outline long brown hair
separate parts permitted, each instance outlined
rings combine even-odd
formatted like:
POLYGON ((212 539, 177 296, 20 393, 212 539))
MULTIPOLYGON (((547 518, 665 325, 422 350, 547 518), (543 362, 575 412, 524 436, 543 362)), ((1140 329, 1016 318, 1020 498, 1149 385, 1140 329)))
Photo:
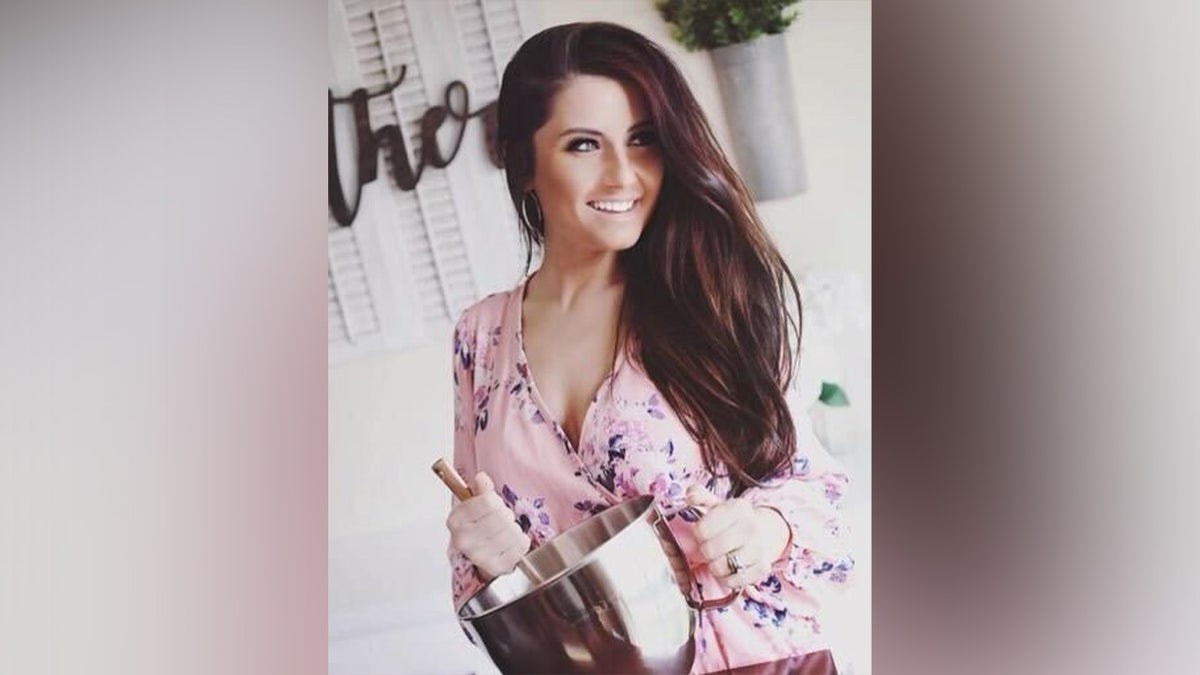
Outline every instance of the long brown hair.
POLYGON ((784 394, 792 376, 792 349, 799 345, 799 292, 794 278, 759 219, 749 193, 720 149, 702 111, 676 65, 657 45, 634 31, 608 22, 557 25, 533 36, 521 46, 505 70, 498 101, 498 137, 512 201, 520 214, 528 265, 533 246, 544 244, 544 227, 524 190, 534 172, 533 133, 547 121, 553 97, 571 75, 583 74, 603 76, 633 85, 643 96, 663 154, 665 174, 655 210, 636 245, 618 255, 626 286, 624 311, 639 349, 634 357, 699 444, 708 470, 716 475, 719 462, 728 469, 734 496, 789 465, 796 443, 796 433, 784 394), (789 292, 796 305, 795 316, 788 308, 789 292))

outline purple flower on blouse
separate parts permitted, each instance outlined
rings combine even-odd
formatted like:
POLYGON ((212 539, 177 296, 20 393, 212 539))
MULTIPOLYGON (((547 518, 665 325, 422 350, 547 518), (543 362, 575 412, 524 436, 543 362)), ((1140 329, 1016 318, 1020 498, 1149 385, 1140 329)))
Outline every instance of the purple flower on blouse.
MULTIPOLYGON (((788 613, 786 608, 772 608, 763 603, 745 596, 744 601, 744 609, 755 614, 761 620, 769 621, 772 626, 779 627, 786 618, 788 613)), ((754 627, 762 627, 761 623, 756 622, 754 627)))
POLYGON ((518 499, 516 495, 506 483, 502 487, 502 496, 507 506, 512 507, 518 499))
POLYGON ((835 582, 844 583, 847 579, 847 575, 854 567, 855 563, 852 557, 847 557, 840 559, 836 563, 826 562, 819 567, 821 568, 813 570, 814 575, 820 575, 829 572, 828 579, 835 582))
POLYGON ((591 515, 595 515, 603 511, 607 508, 607 504, 600 502, 598 503, 591 500, 583 500, 574 504, 574 508, 579 511, 586 512, 591 515))
POLYGON ((472 368, 474 360, 469 341, 464 338, 463 331, 456 330, 454 336, 454 353, 460 369, 464 370, 468 370, 472 368))
POLYGON ((490 401, 491 393, 498 388, 500 382, 494 382, 477 387, 474 394, 475 402, 475 409, 476 431, 482 431, 486 429, 488 424, 489 416, 488 406, 490 401))
POLYGON ((524 533, 529 534, 537 546, 557 534, 551 526, 551 519, 545 508, 545 497, 521 498, 512 490, 508 484, 503 484, 501 488, 501 495, 506 505, 513 510, 518 524, 524 533))
POLYGON ((772 574, 759 584, 764 589, 777 594, 782 591, 782 585, 779 579, 776 575, 772 574))
POLYGON ((515 365, 517 376, 508 378, 508 391, 515 401, 517 409, 533 424, 542 424, 546 422, 546 418, 542 414, 537 404, 533 401, 531 381, 528 376, 528 367, 519 360, 515 365))

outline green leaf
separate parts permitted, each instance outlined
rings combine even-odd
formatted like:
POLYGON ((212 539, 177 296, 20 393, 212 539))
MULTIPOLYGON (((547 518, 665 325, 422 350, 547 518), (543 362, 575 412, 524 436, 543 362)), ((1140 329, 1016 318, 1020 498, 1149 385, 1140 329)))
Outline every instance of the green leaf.
POLYGON ((660 15, 666 23, 671 24, 671 35, 690 51, 701 49, 707 50, 752 40, 764 34, 779 34, 797 18, 797 10, 785 13, 785 9, 798 4, 801 0, 656 0, 655 5, 660 15))
POLYGON ((822 382, 822 389, 818 400, 823 403, 832 407, 843 407, 851 405, 843 389, 835 383, 827 382, 822 382))

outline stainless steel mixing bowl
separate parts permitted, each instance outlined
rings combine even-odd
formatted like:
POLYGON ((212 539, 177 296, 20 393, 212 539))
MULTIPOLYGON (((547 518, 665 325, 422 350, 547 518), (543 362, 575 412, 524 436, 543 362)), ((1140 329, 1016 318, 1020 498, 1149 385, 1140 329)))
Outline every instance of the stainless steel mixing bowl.
POLYGON ((473 641, 484 648, 500 670, 509 673, 688 673, 696 654, 693 639, 699 611, 714 605, 695 603, 688 594, 693 582, 685 558, 651 496, 642 496, 596 514, 528 553, 522 567, 492 580, 461 607, 458 614, 473 641))

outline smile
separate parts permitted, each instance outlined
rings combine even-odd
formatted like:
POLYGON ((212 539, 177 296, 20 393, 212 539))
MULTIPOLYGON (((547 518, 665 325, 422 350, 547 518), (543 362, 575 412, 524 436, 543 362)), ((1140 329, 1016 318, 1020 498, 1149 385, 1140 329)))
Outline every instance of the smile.
POLYGON ((595 210, 607 213, 624 213, 633 209, 640 200, 636 199, 633 200, 592 201, 587 204, 595 210))

